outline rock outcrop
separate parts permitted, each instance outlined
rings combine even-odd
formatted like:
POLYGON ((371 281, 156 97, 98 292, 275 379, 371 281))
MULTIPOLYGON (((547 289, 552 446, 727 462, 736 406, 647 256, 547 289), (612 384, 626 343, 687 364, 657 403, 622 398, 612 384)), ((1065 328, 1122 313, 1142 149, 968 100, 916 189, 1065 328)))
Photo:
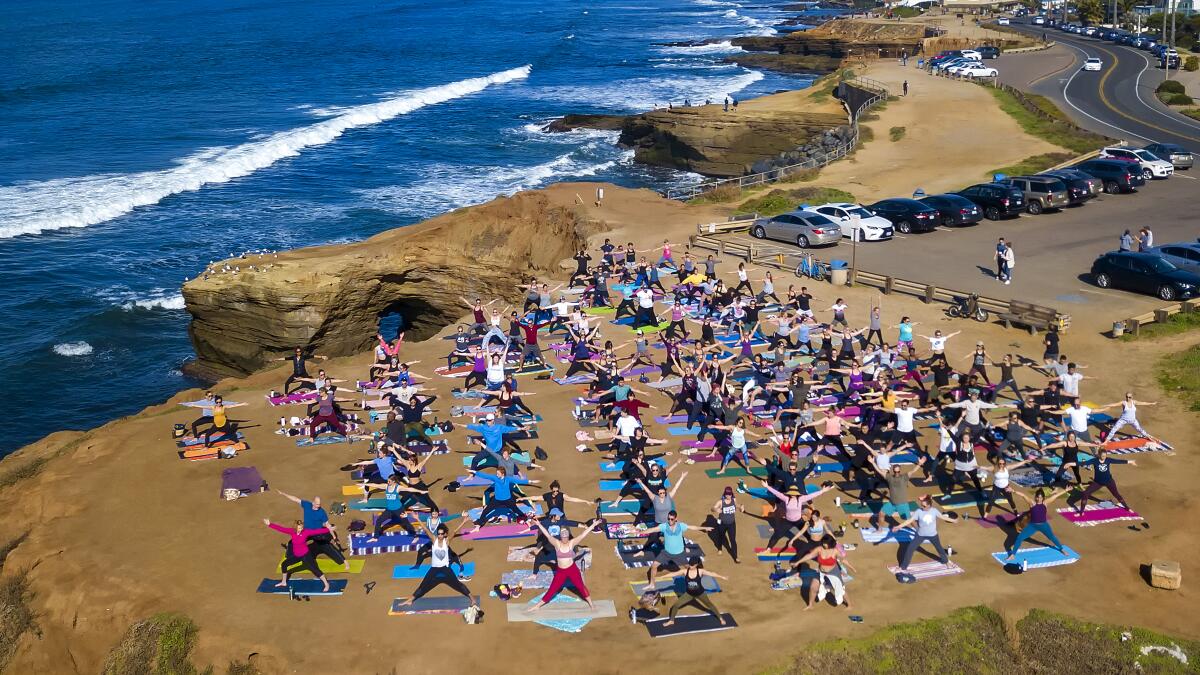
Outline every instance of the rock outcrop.
POLYGON ((635 149, 635 159, 644 163, 691 171, 713 177, 734 177, 754 172, 756 164, 805 147, 825 133, 846 123, 845 114, 833 112, 808 112, 791 109, 770 110, 743 105, 726 113, 720 105, 654 111, 628 118, 622 129, 620 143, 635 149))
POLYGON ((556 133, 567 132, 582 128, 604 130, 621 130, 628 116, 622 115, 590 114, 568 114, 563 117, 553 121, 544 128, 545 131, 556 133))
POLYGON ((564 198, 555 203, 543 192, 526 192, 478 206, 459 210, 419 224, 385 232, 359 243, 298 249, 277 255, 219 262, 208 273, 183 285, 183 293, 192 321, 189 332, 201 368, 224 375, 250 372, 299 345, 328 356, 357 353, 371 345, 381 314, 398 311, 405 317, 409 339, 420 339, 459 319, 467 310, 459 296, 519 300, 518 286, 534 275, 558 270, 560 261, 573 255, 603 224, 586 218, 564 198), (241 268, 237 273, 212 271, 228 264, 241 268))
MULTIPOLYGON (((896 57, 903 53, 914 55, 920 49, 923 39, 934 33, 923 24, 843 19, 829 22, 813 29, 772 36, 750 36, 733 39, 732 44, 746 51, 762 53, 753 61, 754 67, 778 70, 785 72, 806 72, 795 70, 809 63, 815 68, 832 63, 831 70, 843 59, 864 55, 890 57, 896 57)), ((750 64, 741 54, 725 58, 727 62, 750 64)))

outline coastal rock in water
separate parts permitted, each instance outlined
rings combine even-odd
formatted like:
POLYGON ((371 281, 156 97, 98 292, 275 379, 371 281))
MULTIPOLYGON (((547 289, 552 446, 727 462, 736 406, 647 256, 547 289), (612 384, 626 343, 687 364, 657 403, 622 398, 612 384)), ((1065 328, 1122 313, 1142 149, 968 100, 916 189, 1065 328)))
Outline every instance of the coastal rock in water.
POLYGON ((734 177, 752 172, 757 161, 778 159, 779 155, 807 145, 820 137, 823 132, 845 124, 845 115, 834 112, 803 112, 781 106, 774 111, 746 105, 726 113, 721 105, 658 110, 626 119, 619 143, 635 149, 635 159, 644 163, 686 170, 714 177, 734 177))
POLYGON ((568 132, 579 128, 605 130, 621 130, 627 116, 621 115, 591 114, 570 114, 551 122, 543 130, 549 132, 568 132))
POLYGON ((767 69, 783 72, 829 72, 836 70, 841 60, 865 55, 895 57, 901 53, 916 54, 921 47, 923 40, 931 35, 923 24, 873 22, 847 19, 828 22, 814 29, 773 36, 749 36, 737 38, 731 41, 733 45, 753 54, 739 54, 726 57, 725 61, 746 67, 767 69))
MULTIPOLYGON (((543 192, 526 192, 454 212, 414 225, 385 232, 359 243, 299 249, 278 254, 267 271, 203 275, 182 286, 187 310, 193 317, 189 330, 200 368, 223 375, 251 372, 299 345, 330 356, 358 353, 371 346, 382 313, 401 312, 406 322, 408 339, 421 339, 454 322, 468 310, 460 298, 520 300, 518 286, 539 273, 557 272, 560 261, 573 255, 604 224, 590 221, 565 198, 553 203, 543 192)), ((589 195, 596 186, 575 186, 589 195)))

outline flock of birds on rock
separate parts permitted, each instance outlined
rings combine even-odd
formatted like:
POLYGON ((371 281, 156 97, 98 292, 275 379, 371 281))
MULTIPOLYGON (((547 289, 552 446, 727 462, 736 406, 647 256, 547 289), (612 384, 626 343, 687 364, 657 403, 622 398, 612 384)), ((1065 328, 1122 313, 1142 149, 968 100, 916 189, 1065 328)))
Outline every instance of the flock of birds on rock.
MULTIPOLYGON (((220 274, 229 274, 236 275, 243 270, 241 265, 232 265, 227 261, 233 259, 250 260, 257 256, 258 265, 252 264, 248 265, 247 271, 253 272, 266 271, 273 267, 273 264, 262 264, 264 258, 269 255, 273 259, 278 258, 278 251, 266 249, 247 250, 239 254, 231 254, 225 262, 211 261, 200 276, 204 280, 208 280, 212 276, 220 274)), ((185 277, 184 282, 190 281, 192 277, 185 277)))

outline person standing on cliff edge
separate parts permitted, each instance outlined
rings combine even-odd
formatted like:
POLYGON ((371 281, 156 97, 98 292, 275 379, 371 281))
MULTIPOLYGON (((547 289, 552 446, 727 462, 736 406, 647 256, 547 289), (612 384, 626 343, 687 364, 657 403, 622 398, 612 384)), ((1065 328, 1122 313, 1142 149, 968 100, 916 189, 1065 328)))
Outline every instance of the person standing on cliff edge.
POLYGON ((602 204, 604 197, 604 188, 599 186, 596 190, 596 199, 595 206, 598 207, 602 206, 602 204))

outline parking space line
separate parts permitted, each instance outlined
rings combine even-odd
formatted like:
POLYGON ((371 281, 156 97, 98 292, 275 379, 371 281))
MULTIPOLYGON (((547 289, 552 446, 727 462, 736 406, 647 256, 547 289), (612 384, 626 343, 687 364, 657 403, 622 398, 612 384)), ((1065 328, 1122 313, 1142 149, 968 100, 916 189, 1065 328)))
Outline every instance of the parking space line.
POLYGON ((1186 178, 1192 180, 1196 180, 1196 178, 1192 176, 1180 174, 1181 173, 1176 173, 1172 175, 1175 177, 1186 178))

